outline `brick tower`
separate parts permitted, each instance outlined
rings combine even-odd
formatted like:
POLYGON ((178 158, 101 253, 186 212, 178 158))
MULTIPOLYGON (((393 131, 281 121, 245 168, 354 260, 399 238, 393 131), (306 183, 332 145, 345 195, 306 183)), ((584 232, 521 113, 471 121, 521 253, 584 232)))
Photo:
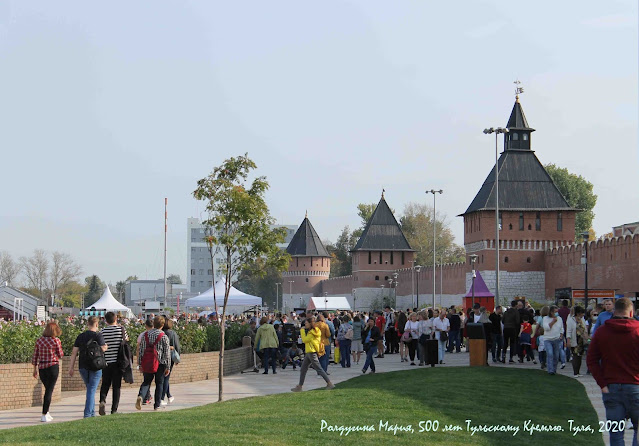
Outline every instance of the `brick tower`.
POLYGON ((353 288, 379 288, 383 285, 388 286, 388 280, 396 270, 411 267, 415 251, 411 248, 398 223, 382 194, 381 198, 356 245, 352 251, 353 288))
MULTIPOLYGON (((509 301, 516 296, 523 296, 540 301, 545 298, 545 250, 572 243, 574 238, 576 209, 572 208, 560 192, 531 148, 531 135, 534 129, 529 127, 518 96, 506 126, 509 130, 504 139, 504 149, 498 160, 499 171, 500 251, 500 304, 509 301)), ((460 215, 464 217, 464 243, 469 264, 469 254, 478 255, 476 267, 481 273, 491 291, 495 292, 495 173, 494 166, 466 212, 460 215)), ((470 285, 470 273, 467 273, 467 290, 470 285)))
POLYGON ((282 273, 282 291, 286 308, 300 307, 305 305, 309 297, 318 295, 321 281, 329 278, 330 270, 330 256, 321 241, 317 233, 306 215, 303 221, 287 247, 287 251, 291 258, 288 270, 282 273))

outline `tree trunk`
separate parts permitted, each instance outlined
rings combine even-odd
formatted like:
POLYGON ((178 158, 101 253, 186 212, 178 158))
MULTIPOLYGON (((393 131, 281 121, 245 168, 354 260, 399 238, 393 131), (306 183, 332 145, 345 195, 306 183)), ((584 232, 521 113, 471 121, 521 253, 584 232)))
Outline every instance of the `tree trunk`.
POLYGON ((219 377, 218 375, 219 383, 219 394, 218 401, 223 401, 223 370, 224 362, 225 340, 225 325, 223 321, 220 321, 219 314, 218 315, 218 321, 220 324, 221 343, 219 357, 219 377))

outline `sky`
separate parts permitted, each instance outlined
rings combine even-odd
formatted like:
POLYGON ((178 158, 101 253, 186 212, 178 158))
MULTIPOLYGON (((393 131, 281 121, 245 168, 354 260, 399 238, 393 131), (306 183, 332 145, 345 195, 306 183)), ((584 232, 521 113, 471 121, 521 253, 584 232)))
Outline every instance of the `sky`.
POLYGON ((593 225, 598 235, 609 231, 612 226, 639 220, 638 81, 637 1, 528 2, 482 1, 465 2, 387 1, 282 2, 169 2, 19 1, 0 1, 0 248, 17 257, 30 255, 34 249, 69 252, 90 273, 112 283, 132 275, 153 280, 162 276, 164 197, 168 197, 168 272, 186 277, 187 217, 201 217, 204 206, 191 197, 197 181, 226 159, 247 152, 271 184, 266 198, 272 214, 282 224, 300 225, 306 210, 321 239, 334 241, 344 226, 358 227, 357 203, 378 202, 383 188, 389 205, 400 214, 407 202, 433 203, 426 190, 443 189, 436 208, 446 215, 459 244, 464 244, 461 214, 467 208, 494 164, 494 137, 482 134, 484 127, 505 126, 514 102, 514 80, 520 80, 525 91, 520 99, 533 133, 533 148, 543 164, 552 162, 590 180, 598 197, 593 225))

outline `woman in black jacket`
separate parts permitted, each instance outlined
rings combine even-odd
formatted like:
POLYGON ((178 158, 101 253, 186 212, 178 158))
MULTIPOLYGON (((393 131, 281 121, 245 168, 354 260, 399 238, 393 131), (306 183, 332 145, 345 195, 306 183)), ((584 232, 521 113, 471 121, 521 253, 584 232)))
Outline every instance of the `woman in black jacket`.
POLYGON ((365 373, 370 365, 371 373, 375 373, 375 368, 374 357, 377 352, 377 344, 381 337, 380 329, 375 324, 375 319, 371 317, 368 321, 366 328, 364 330, 362 337, 364 344, 364 350, 366 353, 366 360, 362 372, 365 373))

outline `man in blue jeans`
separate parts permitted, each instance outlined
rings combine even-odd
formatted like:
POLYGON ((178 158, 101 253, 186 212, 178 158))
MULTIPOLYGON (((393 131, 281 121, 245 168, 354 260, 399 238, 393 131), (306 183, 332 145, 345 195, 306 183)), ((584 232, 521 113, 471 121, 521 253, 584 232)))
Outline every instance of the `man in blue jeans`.
POLYGON ((544 317, 542 322, 544 330, 544 347, 547 354, 547 369, 549 375, 555 375, 560 355, 560 351, 563 347, 563 337, 564 333, 563 328, 563 322, 559 315, 557 306, 554 305, 550 307, 549 315, 544 317))
MULTIPOLYGON (((636 353, 639 349, 639 322, 633 318, 633 304, 628 298, 621 298, 614 303, 614 315, 605 324, 598 328, 597 335, 593 337, 587 353, 587 365, 597 383, 602 391, 602 397, 606 412, 606 419, 611 422, 610 427, 610 442, 611 446, 624 445, 625 418, 629 417, 634 427, 639 426, 639 359, 636 353)), ((633 432, 633 445, 637 445, 637 433, 636 428, 633 432)))
POLYGON ((76 358, 80 352, 79 365, 79 372, 87 388, 84 412, 84 418, 95 416, 95 395, 102 376, 102 370, 91 370, 86 356, 84 353, 87 346, 90 342, 96 341, 104 353, 108 347, 106 344, 103 335, 98 332, 98 325, 99 319, 95 316, 90 316, 87 321, 87 330, 79 335, 76 339, 74 345, 71 355, 69 370, 69 376, 73 377, 76 358))
POLYGON ((453 305, 450 308, 450 314, 449 312, 448 317, 450 324, 450 329, 448 337, 449 337, 448 343, 447 352, 451 353, 455 351, 460 354, 461 350, 461 341, 460 337, 461 325, 461 320, 460 316, 456 313, 456 309, 453 305))

